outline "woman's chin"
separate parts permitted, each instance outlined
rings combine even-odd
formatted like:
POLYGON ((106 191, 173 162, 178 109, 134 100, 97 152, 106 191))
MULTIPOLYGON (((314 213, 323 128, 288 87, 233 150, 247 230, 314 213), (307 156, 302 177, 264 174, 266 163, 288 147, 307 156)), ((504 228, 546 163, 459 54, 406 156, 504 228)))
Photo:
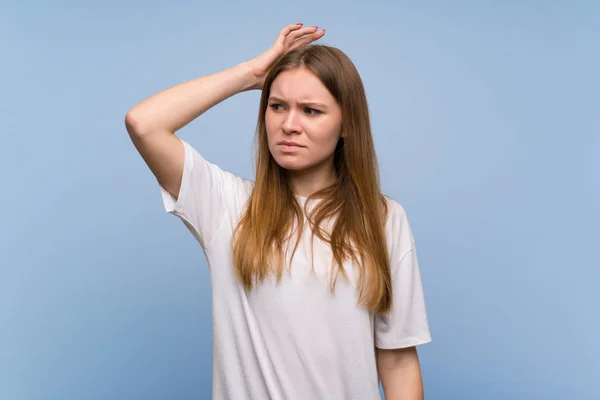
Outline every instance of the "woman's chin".
POLYGON ((275 159, 279 166, 287 170, 291 170, 295 171, 305 169, 306 165, 298 160, 294 160, 286 159, 283 157, 281 158, 275 159))

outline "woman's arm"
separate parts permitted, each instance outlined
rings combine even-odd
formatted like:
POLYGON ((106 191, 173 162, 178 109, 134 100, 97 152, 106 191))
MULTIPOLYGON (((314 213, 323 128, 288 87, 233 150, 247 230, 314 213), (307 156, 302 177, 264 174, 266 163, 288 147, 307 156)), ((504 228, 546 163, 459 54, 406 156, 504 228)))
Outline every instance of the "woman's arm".
POLYGON ((281 30, 275 44, 262 54, 253 59, 226 70, 177 85, 152 96, 133 107, 126 115, 125 124, 132 141, 138 151, 156 177, 159 183, 177 199, 180 188, 185 156, 183 143, 173 134, 212 107, 237 93, 251 89, 261 89, 266 74, 271 66, 282 56, 293 48, 311 43, 324 35, 324 31, 317 32, 316 27, 302 28, 301 24, 287 26, 281 30))
POLYGON ((400 349, 376 349, 377 365, 378 372, 383 388, 386 400, 424 400, 424 393, 419 360, 417 351, 415 347, 400 349))
POLYGON ((174 133, 215 105, 239 92, 246 90, 252 86, 256 79, 247 63, 242 63, 232 68, 180 84, 154 95, 133 107, 126 115, 125 122, 127 130, 134 145, 160 184, 177 199, 179 193, 185 156, 183 145, 174 133))
POLYGON ((126 125, 132 128, 134 134, 146 134, 154 132, 161 132, 174 133, 182 128, 214 106, 237 93, 250 89, 256 81, 248 62, 239 64, 232 68, 186 82, 167 89, 152 96, 133 107, 126 115, 126 125))

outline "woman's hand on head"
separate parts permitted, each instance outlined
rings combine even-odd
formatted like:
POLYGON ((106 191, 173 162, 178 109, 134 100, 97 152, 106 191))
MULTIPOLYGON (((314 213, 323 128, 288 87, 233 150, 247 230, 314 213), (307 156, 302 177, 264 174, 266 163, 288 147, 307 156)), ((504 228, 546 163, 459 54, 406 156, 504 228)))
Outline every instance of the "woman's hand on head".
POLYGON ((307 45, 323 37, 325 33, 324 29, 318 30, 317 26, 303 28, 301 23, 287 26, 281 30, 274 44, 266 51, 248 62, 256 81, 251 89, 262 89, 266 75, 271 67, 283 56, 290 51, 300 46, 307 45))

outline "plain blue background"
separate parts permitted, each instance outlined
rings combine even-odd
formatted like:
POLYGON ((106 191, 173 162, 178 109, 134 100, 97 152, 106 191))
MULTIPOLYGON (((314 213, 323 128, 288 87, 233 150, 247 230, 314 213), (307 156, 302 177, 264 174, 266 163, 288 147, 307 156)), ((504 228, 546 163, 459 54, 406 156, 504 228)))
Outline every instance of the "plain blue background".
MULTIPOLYGON (((599 399, 600 353, 600 250, 600 170, 599 77, 600 6, 598 2, 564 1, 336 2, 133 2, 4 2, 0 9, 0 178, 2 183, 0 244, 0 400, 124 399, 209 399, 212 374, 211 292, 204 254, 181 222, 164 212, 155 180, 131 144, 124 127, 124 115, 136 103, 164 88, 244 62, 267 49, 285 24, 300 22, 328 29, 322 42, 341 48, 356 62, 368 94, 384 192, 396 198, 407 210, 417 241, 433 341, 419 349, 427 399, 599 399)), ((252 144, 260 92, 242 93, 214 108, 179 133, 208 159, 241 176, 252 178, 252 144)))

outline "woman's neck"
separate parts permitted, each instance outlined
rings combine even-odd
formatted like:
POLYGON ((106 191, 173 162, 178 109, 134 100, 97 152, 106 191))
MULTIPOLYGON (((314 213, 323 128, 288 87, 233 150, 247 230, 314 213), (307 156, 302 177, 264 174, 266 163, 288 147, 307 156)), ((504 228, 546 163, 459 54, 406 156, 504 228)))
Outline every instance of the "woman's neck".
POLYGON ((333 164, 333 160, 330 161, 332 162, 322 166, 315 166, 315 167, 303 170, 288 170, 287 174, 292 189, 295 194, 304 197, 308 197, 314 193, 334 184, 337 178, 333 164))

